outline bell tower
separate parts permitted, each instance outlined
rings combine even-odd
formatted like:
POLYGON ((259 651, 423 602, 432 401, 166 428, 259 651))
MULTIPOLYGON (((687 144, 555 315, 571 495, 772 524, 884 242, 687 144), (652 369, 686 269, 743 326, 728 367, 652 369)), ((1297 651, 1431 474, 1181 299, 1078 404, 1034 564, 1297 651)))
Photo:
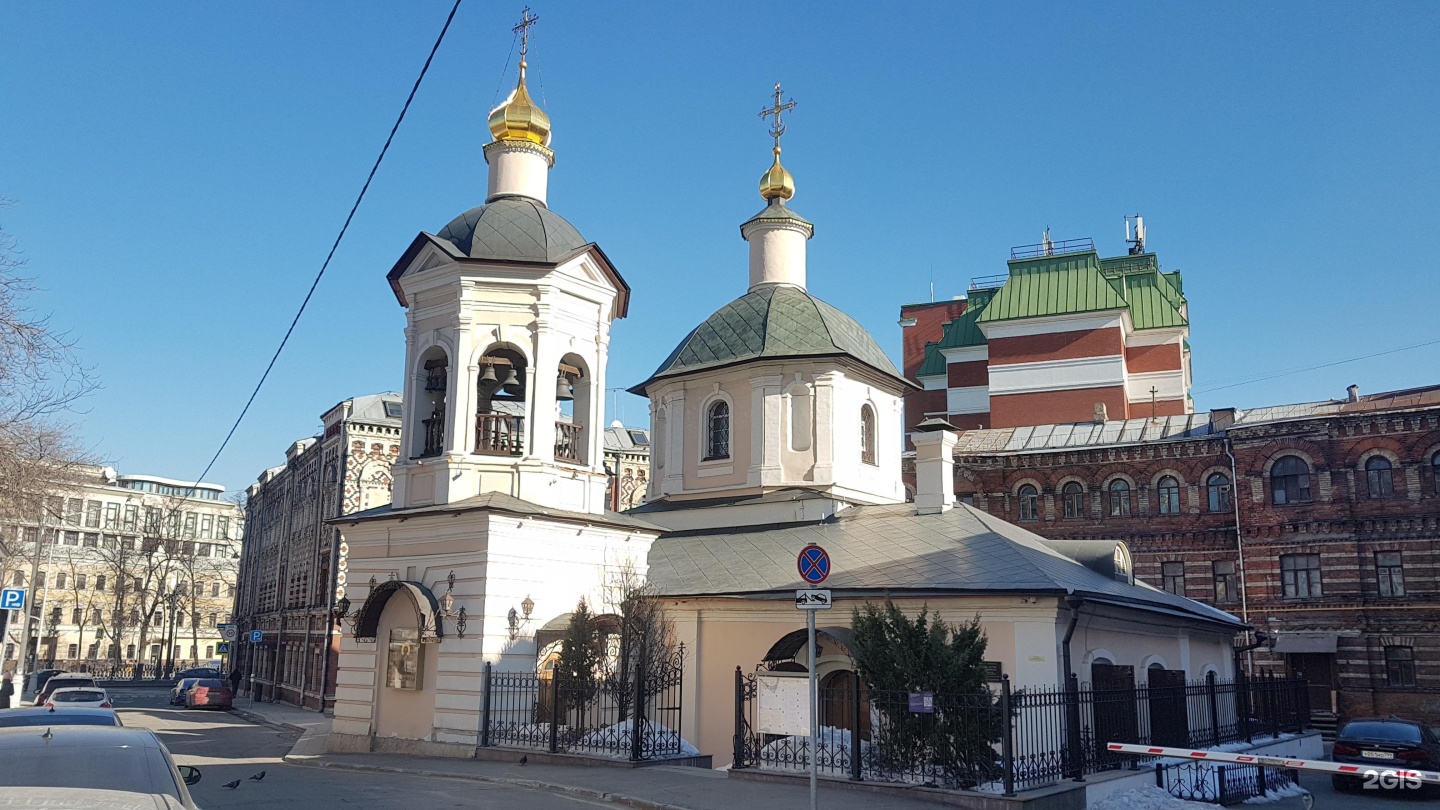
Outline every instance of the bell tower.
POLYGON ((506 100, 490 113, 487 124, 493 139, 482 147, 489 173, 485 203, 459 215, 436 234, 420 233, 387 276, 398 300, 407 309, 404 446, 395 470, 394 505, 397 509, 453 503, 496 491, 548 508, 598 514, 604 511, 603 402, 610 324, 627 313, 629 288, 600 248, 547 206, 548 174, 554 162, 550 119, 531 96, 526 83, 529 26, 535 21, 528 13, 516 28, 521 40, 518 84, 506 100))

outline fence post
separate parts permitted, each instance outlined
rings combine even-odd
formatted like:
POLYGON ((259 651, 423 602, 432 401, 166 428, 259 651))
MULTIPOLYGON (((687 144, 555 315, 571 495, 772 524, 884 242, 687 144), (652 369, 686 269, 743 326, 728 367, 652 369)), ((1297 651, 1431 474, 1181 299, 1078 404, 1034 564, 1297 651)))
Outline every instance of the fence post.
POLYGON ((1012 715, 1012 701, 1011 686, 1008 674, 1001 674, 1001 694, 1000 698, 1001 720, 1003 724, 1002 750, 1003 784, 1003 796, 1015 796, 1014 739, 1014 725, 1012 715))
POLYGON ((492 701, 492 680, 493 674, 491 662, 486 662, 484 666, 483 695, 482 699, 479 743, 479 747, 488 747, 490 743, 489 739, 492 701))
POLYGON ((1270 707, 1270 718, 1271 734, 1272 738, 1278 737, 1280 733, 1279 716, 1279 705, 1277 685, 1273 672, 1267 677, 1270 707))
POLYGON ((1217 690, 1217 679, 1215 671, 1212 670, 1206 673, 1206 686, 1212 730, 1212 745, 1219 745, 1221 741, 1219 726, 1219 714, 1217 690))
POLYGON ((1066 682, 1067 730, 1068 747, 1073 781, 1084 782, 1084 756, 1083 745, 1080 729, 1081 715, 1078 677, 1073 672, 1068 674, 1066 682))
MULTIPOLYGON (((551 683, 552 687, 550 721, 548 747, 549 753, 553 754, 558 752, 558 728, 560 716, 561 690, 561 674, 557 671, 552 673, 551 683)), ((542 683, 537 680, 537 691, 542 683)))
POLYGON ((850 762, 850 778, 855 781, 860 781, 862 777, 862 758, 863 746, 861 736, 861 724, 862 720, 861 703, 860 675, 857 671, 852 679, 852 689, 851 698, 852 704, 851 717, 850 762))
POLYGON ((1155 765, 1155 773, 1156 787, 1163 789, 1165 788, 1164 781, 1164 770, 1165 766, 1158 761, 1155 765))
POLYGON ((637 656, 637 664, 634 682, 635 686, 633 701, 630 760, 634 762, 641 759, 643 747, 644 703, 646 663, 647 658, 645 644, 640 644, 637 656))
POLYGON ((743 769, 745 764, 744 713, 744 678, 741 668, 738 664, 735 669, 734 684, 734 700, 735 704, 733 745, 732 756, 732 769, 743 769))
POLYGON ((1244 738, 1247 744, 1252 742, 1252 733, 1250 720, 1251 710, 1251 689, 1248 676, 1243 667, 1236 667, 1236 689, 1237 717, 1239 724, 1238 735, 1244 738))
MULTIPOLYGON (((1226 796, 1226 771, 1227 769, 1225 765, 1217 765, 1217 788, 1216 803, 1223 802, 1226 796)), ((1261 789, 1262 796, 1264 791, 1261 789)))

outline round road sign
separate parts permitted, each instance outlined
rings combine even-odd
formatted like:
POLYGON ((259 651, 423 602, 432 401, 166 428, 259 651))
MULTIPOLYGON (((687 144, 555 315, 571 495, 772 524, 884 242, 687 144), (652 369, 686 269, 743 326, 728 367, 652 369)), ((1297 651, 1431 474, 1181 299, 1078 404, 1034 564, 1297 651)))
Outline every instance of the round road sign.
POLYGON ((797 566, 801 577, 809 584, 816 585, 823 583, 830 573, 830 558, 827 552, 820 546, 812 544, 805 547, 797 557, 797 566))

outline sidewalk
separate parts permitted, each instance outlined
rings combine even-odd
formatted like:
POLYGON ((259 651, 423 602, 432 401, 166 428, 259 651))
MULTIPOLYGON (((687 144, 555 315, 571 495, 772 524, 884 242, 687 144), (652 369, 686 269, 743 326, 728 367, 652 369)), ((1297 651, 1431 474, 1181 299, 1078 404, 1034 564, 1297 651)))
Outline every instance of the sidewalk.
MULTIPOLYGON (((254 702, 244 698, 237 700, 233 713, 252 722, 297 729, 303 733, 284 761, 301 766, 387 773, 404 773, 470 780, 550 791, 592 801, 602 801, 643 810, 785 810, 808 806, 808 787, 804 784, 775 784, 728 778, 725 772, 698 768, 658 766, 631 769, 558 765, 518 764, 523 751, 515 751, 515 762, 504 762, 382 754, 328 754, 324 747, 333 721, 327 716, 279 703, 254 702)), ((821 780, 819 790, 827 810, 873 810, 877 805, 895 802, 893 797, 829 787, 821 780)), ((916 799, 903 799, 906 810, 954 810, 953 806, 916 799)))

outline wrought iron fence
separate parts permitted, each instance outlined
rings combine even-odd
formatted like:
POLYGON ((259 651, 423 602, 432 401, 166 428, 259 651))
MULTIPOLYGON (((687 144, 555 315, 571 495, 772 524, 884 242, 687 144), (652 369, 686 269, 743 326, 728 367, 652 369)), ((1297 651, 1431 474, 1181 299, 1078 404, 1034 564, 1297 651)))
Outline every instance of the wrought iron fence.
POLYGON ((1236 804, 1293 786, 1297 781, 1297 773, 1294 769, 1266 768, 1252 764, 1196 762, 1155 763, 1156 785, 1178 799, 1227 805, 1236 804))
POLYGON ((682 645, 656 662, 641 657, 634 665, 588 679, 563 678, 550 671, 542 674, 498 672, 487 662, 485 668, 478 747, 503 746, 640 761, 695 756, 699 752, 683 740, 681 719, 684 649, 682 645))
MULTIPOLYGON (((1050 686, 1013 689, 1004 677, 997 690, 967 695, 871 692, 852 678, 846 686, 819 688, 818 707, 821 731, 813 753, 819 773, 851 779, 977 789, 1008 794, 1102 771, 1137 765, 1139 760, 1107 751, 1106 743, 1119 742, 1197 748, 1304 730, 1310 718, 1305 680, 1270 676, 1221 681, 1210 674, 1206 679, 1163 686, 1145 684, 1099 690, 1072 680, 1069 688, 1050 686)), ((796 772, 809 770, 811 755, 806 698, 783 697, 786 674, 747 675, 736 668, 734 766, 796 772)), ((796 690, 805 685, 802 678, 793 678, 796 690)))
POLYGON ((90 659, 42 659, 37 664, 37 669, 58 669, 63 671, 90 674, 97 680, 138 681, 171 679, 175 673, 191 667, 190 663, 178 661, 168 666, 162 663, 136 662, 116 662, 112 660, 90 659))

